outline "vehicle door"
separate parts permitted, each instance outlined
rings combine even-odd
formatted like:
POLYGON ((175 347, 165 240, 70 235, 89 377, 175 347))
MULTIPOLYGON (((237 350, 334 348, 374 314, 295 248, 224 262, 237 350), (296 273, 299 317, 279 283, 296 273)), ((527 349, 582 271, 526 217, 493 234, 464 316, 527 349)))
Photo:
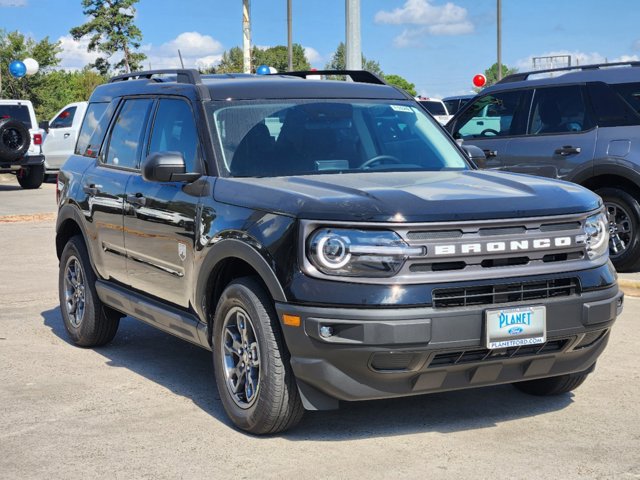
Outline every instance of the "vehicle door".
POLYGON ((486 157, 486 162, 480 167, 495 169, 503 168, 509 145, 513 138, 523 134, 526 128, 526 122, 531 94, 529 90, 514 90, 491 93, 477 98, 470 103, 446 126, 456 140, 462 140, 464 144, 474 145, 482 149, 486 157))
MULTIPOLYGON (((182 182, 151 182, 144 179, 138 169, 126 189, 127 212, 124 219, 125 243, 128 259, 128 283, 134 288, 186 308, 189 304, 190 293, 195 281, 192 277, 195 242, 196 218, 200 193, 203 185, 199 182, 192 184, 182 182)), ((187 172, 203 172, 201 150, 197 127, 190 103, 180 98, 159 98, 145 154, 163 152, 180 152, 185 160, 187 172)))
POLYGON ((528 122, 527 135, 511 142, 508 158, 504 161, 504 168, 510 171, 572 181, 584 174, 591 176, 597 133, 594 119, 587 102, 585 88, 581 85, 569 85, 540 88, 535 90, 528 122))
MULTIPOLYGON (((84 173, 82 187, 87 197, 88 212, 86 214, 92 226, 98 247, 95 251, 96 266, 102 278, 111 278, 126 283, 126 254, 124 246, 123 219, 125 204, 124 200, 127 185, 139 162, 153 100, 148 98, 130 98, 122 101, 113 121, 102 148, 98 154, 97 162, 84 173)), ((93 113, 90 109, 86 123, 90 121, 93 113)), ((88 145, 87 149, 92 153, 94 146, 88 145)))
POLYGON ((77 132, 82 119, 82 112, 78 111, 78 105, 72 105, 64 108, 58 113, 50 123, 48 132, 43 145, 43 152, 45 156, 45 163, 47 170, 53 169, 58 170, 71 154, 73 152, 77 138, 77 132))

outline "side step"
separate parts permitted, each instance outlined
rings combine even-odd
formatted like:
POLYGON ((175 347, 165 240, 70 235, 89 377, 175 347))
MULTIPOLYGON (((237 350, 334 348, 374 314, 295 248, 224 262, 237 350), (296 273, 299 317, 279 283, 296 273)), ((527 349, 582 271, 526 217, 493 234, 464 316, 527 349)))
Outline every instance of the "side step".
POLYGON ((206 325, 202 324, 197 317, 193 315, 139 294, 120 286, 111 284, 102 280, 97 280, 95 284, 99 299, 107 305, 119 311, 175 336, 204 348, 209 349, 206 332, 206 325))

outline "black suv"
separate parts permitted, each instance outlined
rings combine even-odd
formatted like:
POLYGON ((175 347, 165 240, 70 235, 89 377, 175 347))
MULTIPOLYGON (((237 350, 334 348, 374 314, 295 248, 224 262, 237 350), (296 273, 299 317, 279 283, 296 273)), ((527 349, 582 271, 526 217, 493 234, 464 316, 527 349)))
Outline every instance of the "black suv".
POLYGON ((561 179, 578 183, 598 193, 604 199, 610 227, 610 253, 612 261, 619 271, 636 271, 640 266, 640 62, 593 65, 518 73, 507 77, 494 86, 485 89, 462 109, 446 126, 455 138, 483 149, 487 158, 484 167, 561 179))
POLYGON ((583 382, 604 349, 623 301, 607 251, 607 222, 600 198, 578 185, 526 176, 477 170, 446 132, 410 97, 366 72, 329 72, 350 75, 354 82, 304 79, 305 73, 269 76, 200 76, 196 70, 142 72, 115 78, 93 92, 74 154, 60 170, 56 246, 60 260, 59 291, 64 326, 75 343, 85 347, 106 344, 115 336, 121 316, 129 315, 212 351, 216 382, 225 411, 238 427, 254 433, 273 433, 292 427, 306 409, 335 409, 341 400, 364 400, 508 383, 535 395, 569 392, 583 382))

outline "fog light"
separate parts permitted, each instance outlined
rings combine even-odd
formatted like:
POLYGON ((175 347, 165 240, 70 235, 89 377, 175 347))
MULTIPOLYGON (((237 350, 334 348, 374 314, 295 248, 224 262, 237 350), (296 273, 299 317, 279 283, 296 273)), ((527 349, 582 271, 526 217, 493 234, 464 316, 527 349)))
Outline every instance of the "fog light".
POLYGON ((322 326, 320 329, 320 336, 324 338, 328 338, 332 336, 334 332, 332 327, 328 326, 322 326))

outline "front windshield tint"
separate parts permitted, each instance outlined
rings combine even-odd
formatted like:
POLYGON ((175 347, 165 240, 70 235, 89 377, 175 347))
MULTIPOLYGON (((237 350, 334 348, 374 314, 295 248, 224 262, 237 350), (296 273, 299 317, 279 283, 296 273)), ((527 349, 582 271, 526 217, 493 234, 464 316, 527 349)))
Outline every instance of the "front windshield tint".
POLYGON ((461 154, 441 130, 426 114, 409 102, 352 101, 296 101, 287 100, 279 102, 247 101, 212 103, 209 107, 221 149, 225 168, 234 177, 264 177, 371 171, 426 171, 459 170, 468 168, 461 154))

